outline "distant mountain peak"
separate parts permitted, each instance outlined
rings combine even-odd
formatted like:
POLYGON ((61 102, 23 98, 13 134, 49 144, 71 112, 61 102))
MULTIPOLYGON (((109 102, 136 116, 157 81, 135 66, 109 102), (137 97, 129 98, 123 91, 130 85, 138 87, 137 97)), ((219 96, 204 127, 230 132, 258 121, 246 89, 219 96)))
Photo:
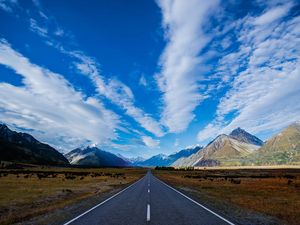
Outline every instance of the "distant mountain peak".
POLYGON ((199 144, 195 144, 195 145, 186 146, 185 148, 186 150, 198 148, 196 147, 203 147, 199 144))
POLYGON ((263 145, 263 141, 258 138, 255 136, 249 133, 243 129, 239 127, 235 129, 228 135, 231 137, 237 140, 247 143, 256 145, 261 146, 263 145))

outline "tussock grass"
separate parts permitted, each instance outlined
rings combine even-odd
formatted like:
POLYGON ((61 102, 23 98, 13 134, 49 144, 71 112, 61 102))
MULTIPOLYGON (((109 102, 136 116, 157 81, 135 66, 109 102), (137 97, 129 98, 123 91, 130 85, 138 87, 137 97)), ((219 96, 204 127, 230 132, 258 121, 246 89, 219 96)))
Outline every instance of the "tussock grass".
POLYGON ((215 209, 242 224, 299 224, 300 218, 300 169, 265 169, 261 168, 257 169, 215 169, 210 170, 184 171, 168 171, 156 170, 155 173, 159 178, 193 196, 201 202, 215 209), (248 213, 252 213, 250 217, 248 213), (266 216, 262 218, 260 215, 266 216))
POLYGON ((37 216, 46 214, 55 210, 63 208, 69 205, 75 204, 83 200, 104 194, 118 188, 133 182, 145 174, 145 170, 141 169, 127 168, 122 169, 118 168, 85 169, 79 168, 62 168, 40 167, 25 169, 0 169, 0 224, 10 224, 30 220, 37 216))

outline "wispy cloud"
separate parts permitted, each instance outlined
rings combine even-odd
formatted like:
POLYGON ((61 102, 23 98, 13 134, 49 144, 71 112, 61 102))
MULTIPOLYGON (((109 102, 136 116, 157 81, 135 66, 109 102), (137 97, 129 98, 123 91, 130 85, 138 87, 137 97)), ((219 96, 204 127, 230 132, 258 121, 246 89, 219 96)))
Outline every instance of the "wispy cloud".
POLYGON ((281 5, 274 7, 269 10, 268 10, 263 14, 255 19, 254 22, 255 25, 267 25, 285 16, 290 9, 292 5, 292 4, 290 1, 289 3, 281 5))
POLYGON ((151 148, 155 148, 159 147, 160 141, 158 140, 156 140, 148 136, 143 136, 141 137, 143 142, 146 146, 151 148))
MULTIPOLYGON (((232 60, 227 60, 228 67, 233 67, 238 62, 244 62, 244 66, 232 72, 234 79, 230 89, 220 101, 217 111, 216 119, 199 132, 198 137, 200 141, 207 140, 220 133, 226 133, 238 126, 241 126, 254 133, 258 133, 264 131, 276 131, 296 120, 300 118, 300 81, 300 29, 299 31, 300 20, 300 16, 281 21, 279 18, 286 16, 293 4, 288 4, 284 6, 274 6, 256 17, 244 17, 242 27, 236 27, 237 37, 240 43, 238 51, 234 53, 230 53, 232 60), (233 115, 233 119, 230 120, 226 119, 229 115, 233 115)), ((229 55, 223 56, 228 58, 229 55)))
POLYGON ((92 97, 86 97, 81 93, 75 90, 69 82, 65 80, 63 76, 52 72, 40 66, 31 63, 28 58, 13 49, 5 40, 0 40, 0 64, 12 69, 17 74, 21 76, 24 86, 16 86, 6 83, 0 83, 0 107, 1 109, 0 120, 11 125, 34 130, 33 133, 39 138, 58 147, 69 149, 88 143, 94 143, 103 144, 109 142, 117 137, 115 131, 119 125, 119 117, 113 112, 106 109, 99 100, 92 97))
POLYGON ((146 87, 148 84, 146 79, 144 75, 142 74, 139 80, 139 85, 144 86, 146 87))
POLYGON ((97 91, 100 95, 105 97, 118 106, 123 109, 126 114, 131 117, 142 127, 147 131, 152 133, 159 137, 163 136, 164 134, 163 128, 159 122, 153 118, 148 114, 141 109, 135 106, 135 102, 134 95, 131 90, 128 86, 121 82, 116 78, 106 79, 101 73, 99 69, 99 64, 96 59, 89 56, 82 51, 73 49, 69 50, 59 42, 50 37, 52 35, 59 36, 65 35, 66 32, 55 22, 52 22, 53 18, 46 15, 42 10, 41 5, 38 0, 35 4, 41 14, 43 14, 42 19, 44 19, 45 24, 49 24, 54 23, 56 29, 52 34, 45 28, 38 25, 36 20, 30 18, 30 29, 45 39, 45 41, 48 45, 53 47, 60 51, 63 54, 65 54, 73 58, 73 63, 79 72, 89 77, 93 83, 97 91))
POLYGON ((200 58, 198 57, 200 52, 209 40, 203 29, 209 15, 218 4, 218 1, 210 1, 192 0, 187 2, 178 0, 172 1, 162 1, 157 1, 162 11, 163 19, 163 23, 167 45, 161 57, 160 61, 161 71, 156 76, 160 89, 163 93, 163 98, 164 108, 161 121, 168 128, 170 132, 179 132, 184 131, 195 116, 193 112, 195 109, 206 96, 200 93, 198 82, 201 78, 200 69, 200 58))
POLYGON ((116 79, 112 79, 106 80, 104 78, 100 73, 98 67, 98 63, 93 59, 87 56, 81 52, 68 52, 72 55, 77 58, 78 62, 75 62, 76 67, 81 73, 86 75, 91 78, 95 86, 98 93, 103 96, 107 98, 113 103, 117 105, 123 109, 127 115, 131 117, 143 127, 143 128, 159 137, 163 136, 164 132, 162 127, 160 123, 147 114, 141 109, 135 106, 134 101, 134 96, 131 90, 128 86, 121 82, 116 79))
POLYGON ((46 37, 48 33, 48 32, 47 28, 39 26, 36 20, 32 18, 30 20, 30 27, 31 31, 32 31, 43 37, 46 37))
POLYGON ((0 8, 5 11, 11 13, 13 12, 13 8, 17 6, 18 5, 18 1, 16 0, 0 0, 0 8))

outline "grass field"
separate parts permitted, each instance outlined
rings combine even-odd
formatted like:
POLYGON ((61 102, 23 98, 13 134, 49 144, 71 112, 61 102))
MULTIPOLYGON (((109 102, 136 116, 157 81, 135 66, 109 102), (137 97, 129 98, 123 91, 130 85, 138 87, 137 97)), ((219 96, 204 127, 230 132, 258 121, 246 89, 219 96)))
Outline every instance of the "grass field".
POLYGON ((240 224, 290 224, 294 225, 299 224, 300 218, 300 169, 294 168, 289 169, 287 168, 263 168, 236 169, 229 168, 227 169, 222 168, 205 169, 193 171, 175 171, 155 170, 154 174, 167 183, 178 188, 182 191, 193 197, 199 201, 240 224))
POLYGON ((0 169, 0 224, 11 224, 19 222, 31 224, 41 224, 45 223, 58 224, 68 217, 73 217, 71 210, 77 214, 85 208, 93 205, 104 196, 125 186, 137 180, 145 174, 146 170, 142 169, 126 168, 122 169, 114 168, 89 169, 77 168, 65 168, 35 167, 24 169, 0 169), (79 204, 84 201, 86 204, 79 204), (43 221, 46 215, 47 219, 43 221), (54 215, 49 216, 49 213, 54 215))

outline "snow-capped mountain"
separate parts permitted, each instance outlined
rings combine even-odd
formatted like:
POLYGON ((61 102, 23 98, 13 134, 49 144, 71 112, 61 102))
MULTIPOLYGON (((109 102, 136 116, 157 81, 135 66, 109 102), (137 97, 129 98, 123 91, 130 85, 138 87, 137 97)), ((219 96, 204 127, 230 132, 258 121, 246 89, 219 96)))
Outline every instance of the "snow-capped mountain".
POLYGON ((105 151, 98 149, 100 148, 94 147, 90 147, 84 148, 85 149, 78 148, 71 151, 65 155, 69 162, 74 165, 93 166, 99 166, 110 167, 108 166, 117 167, 123 167, 128 166, 131 164, 130 163, 112 153, 105 151))
POLYGON ((133 165, 142 166, 170 166, 178 159, 182 157, 187 157, 201 149, 202 147, 198 145, 194 146, 192 146, 188 148, 182 150, 178 152, 174 153, 170 155, 159 154, 152 157, 148 159, 141 161, 134 162, 133 165))

